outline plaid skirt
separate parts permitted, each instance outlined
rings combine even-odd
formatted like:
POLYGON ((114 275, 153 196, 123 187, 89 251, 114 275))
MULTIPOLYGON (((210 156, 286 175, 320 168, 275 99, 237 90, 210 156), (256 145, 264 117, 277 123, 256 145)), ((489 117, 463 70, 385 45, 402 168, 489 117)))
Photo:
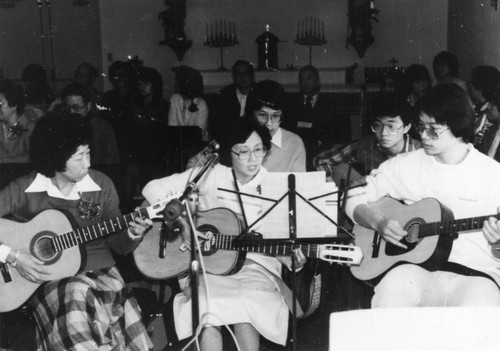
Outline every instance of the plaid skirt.
POLYGON ((141 319, 141 314, 137 302, 125 286, 123 280, 116 267, 112 267, 79 274, 74 276, 43 284, 39 289, 31 302, 36 322, 38 350, 73 350, 77 351, 100 350, 116 350, 145 351, 151 349, 152 345, 141 319))

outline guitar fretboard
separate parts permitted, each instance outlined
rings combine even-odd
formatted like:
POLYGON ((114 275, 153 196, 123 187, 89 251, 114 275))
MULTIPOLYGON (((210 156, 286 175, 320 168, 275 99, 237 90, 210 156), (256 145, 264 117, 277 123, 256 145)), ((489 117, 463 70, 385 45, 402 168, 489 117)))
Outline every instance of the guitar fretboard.
POLYGON ((59 252, 69 248, 95 240, 116 232, 118 232, 126 229, 130 226, 128 222, 133 222, 135 217, 145 218, 149 218, 148 213, 146 209, 141 209, 138 211, 117 217, 92 225, 82 228, 77 229, 74 231, 62 234, 51 239, 54 251, 59 252))
POLYGON ((294 249, 300 249, 307 257, 316 258, 320 258, 320 248, 318 244, 303 244, 280 241, 264 240, 257 239, 253 240, 252 239, 246 240, 247 239, 239 240, 235 235, 215 234, 214 237, 214 246, 220 249, 227 250, 231 250, 253 252, 279 256, 280 255, 290 255, 294 249))
POLYGON ((458 232, 463 232, 467 231, 478 230, 482 228, 484 221, 488 218, 492 216, 496 217, 498 215, 492 215, 490 216, 486 216, 467 218, 447 221, 422 224, 420 225, 419 230, 418 237, 426 237, 435 235, 448 234, 458 232))

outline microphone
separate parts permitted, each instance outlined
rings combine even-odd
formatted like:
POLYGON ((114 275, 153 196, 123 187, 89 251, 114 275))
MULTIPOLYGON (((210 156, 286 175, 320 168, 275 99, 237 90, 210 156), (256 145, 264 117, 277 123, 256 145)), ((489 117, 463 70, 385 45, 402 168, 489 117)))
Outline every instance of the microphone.
POLYGON ((220 149, 220 146, 215 139, 208 144, 202 152, 202 156, 206 156, 210 154, 215 153, 220 149))

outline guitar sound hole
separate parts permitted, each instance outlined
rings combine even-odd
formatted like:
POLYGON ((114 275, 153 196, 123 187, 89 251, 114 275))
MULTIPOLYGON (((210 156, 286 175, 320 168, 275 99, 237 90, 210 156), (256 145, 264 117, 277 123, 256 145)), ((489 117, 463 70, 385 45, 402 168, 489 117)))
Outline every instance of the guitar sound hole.
POLYGON ((54 243, 52 239, 57 235, 51 232, 42 232, 37 234, 33 240, 33 244, 31 248, 31 252, 34 256, 43 261, 47 264, 53 262, 58 259, 61 253, 57 251, 55 247, 54 248, 54 243))
POLYGON ((405 253, 409 252, 414 249, 417 245, 419 241, 419 233, 420 225, 424 223, 423 219, 419 219, 417 218, 407 224, 407 225, 404 229, 408 232, 407 236, 400 241, 403 244, 407 246, 407 249, 388 243, 386 245, 385 254, 388 256, 394 256, 401 255, 405 253))

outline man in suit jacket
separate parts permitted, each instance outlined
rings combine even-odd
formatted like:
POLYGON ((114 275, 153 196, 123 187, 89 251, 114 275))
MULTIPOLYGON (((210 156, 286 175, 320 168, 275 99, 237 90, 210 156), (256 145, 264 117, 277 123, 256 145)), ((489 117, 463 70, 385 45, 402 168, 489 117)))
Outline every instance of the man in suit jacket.
POLYGON ((292 124, 283 126, 295 132, 303 139, 307 153, 307 161, 308 169, 312 171, 312 158, 322 150, 333 143, 335 129, 333 107, 330 101, 327 100, 324 95, 320 93, 321 83, 318 70, 312 66, 304 66, 299 72, 300 97, 291 103, 290 119, 292 124))
POLYGON ((237 60, 232 67, 233 84, 223 88, 215 98, 215 102, 212 109, 209 113, 209 119, 208 126, 210 135, 219 142, 233 130, 240 122, 242 117, 249 113, 251 102, 255 94, 255 78, 253 65, 249 61, 237 60))

